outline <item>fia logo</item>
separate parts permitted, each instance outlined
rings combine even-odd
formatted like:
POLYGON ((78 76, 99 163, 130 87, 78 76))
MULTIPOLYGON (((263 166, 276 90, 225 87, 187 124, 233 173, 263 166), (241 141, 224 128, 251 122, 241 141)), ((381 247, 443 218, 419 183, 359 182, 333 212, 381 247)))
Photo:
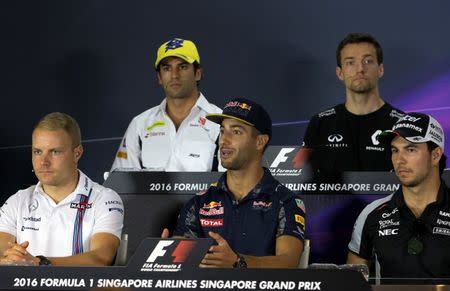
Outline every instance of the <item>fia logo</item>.
MULTIPOLYGON (((171 262, 174 263, 181 263, 185 261, 193 247, 195 246, 196 242, 192 240, 181 240, 175 248, 171 254, 172 259, 171 262)), ((172 240, 160 240, 149 256, 146 261, 148 263, 154 263, 160 257, 165 257, 167 252, 167 248, 172 245, 176 241, 172 240)))

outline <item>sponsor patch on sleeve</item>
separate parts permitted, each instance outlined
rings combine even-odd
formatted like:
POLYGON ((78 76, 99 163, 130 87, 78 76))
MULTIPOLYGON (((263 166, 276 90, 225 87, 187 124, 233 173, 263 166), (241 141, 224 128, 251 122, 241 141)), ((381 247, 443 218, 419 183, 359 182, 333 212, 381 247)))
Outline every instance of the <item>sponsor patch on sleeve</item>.
POLYGON ((122 151, 118 151, 117 153, 117 157, 123 159, 127 159, 127 153, 122 151))
POLYGON ((302 224, 300 225, 304 226, 304 217, 300 215, 296 214, 295 215, 295 220, 296 222, 302 224))
POLYGON ((295 199, 297 207, 303 211, 305 213, 306 211, 304 202, 301 199, 297 198, 295 199))

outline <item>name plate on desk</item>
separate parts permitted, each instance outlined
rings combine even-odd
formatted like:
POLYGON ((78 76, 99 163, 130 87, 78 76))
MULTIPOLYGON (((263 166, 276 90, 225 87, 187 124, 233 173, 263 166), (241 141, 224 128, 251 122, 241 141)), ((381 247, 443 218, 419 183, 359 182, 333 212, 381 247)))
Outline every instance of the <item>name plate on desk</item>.
POLYGON ((141 244, 127 266, 123 267, 63 267, 45 266, 38 267, 0 266, 0 289, 40 289, 55 290, 63 288, 77 289, 96 288, 125 288, 157 290, 165 289, 188 290, 326 290, 371 290, 370 286, 359 272, 348 270, 311 270, 289 269, 203 269, 189 263, 189 256, 198 256, 200 251, 207 251, 202 244, 203 250, 195 247, 190 248, 182 247, 183 251, 177 251, 180 243, 192 240, 150 239, 145 239, 141 244))
MULTIPOLYGON (((126 172, 116 171, 111 173, 103 186, 113 189, 120 194, 134 193, 149 194, 155 193, 160 194, 193 194, 206 191, 212 183, 217 181, 222 173, 216 172, 140 172, 126 172)), ((280 176, 274 177, 293 192, 304 194, 339 194, 343 193, 348 194, 389 194, 397 190, 399 187, 398 181, 394 173, 388 172, 347 172, 342 175, 341 181, 319 181, 311 182, 303 181, 301 176, 280 176)))
POLYGON ((216 182, 222 173, 214 172, 148 172, 144 171, 134 172, 127 172, 115 171, 110 173, 107 180, 105 181, 104 186, 113 189, 120 194, 125 193, 155 193, 162 194, 166 193, 177 194, 192 194, 207 190, 212 182, 216 182))
MULTIPOLYGON (((192 194, 206 191, 209 187, 211 183, 216 182, 222 173, 216 172, 147 172, 143 171, 133 172, 126 172, 116 171, 111 173, 103 186, 113 189, 120 194, 133 193, 145 193, 149 194, 154 193, 162 194, 166 193, 177 194, 192 194)), ((390 194, 396 191, 400 186, 397 178, 393 172, 344 172, 338 181, 322 181, 318 180, 313 182, 305 181, 302 176, 275 176, 275 178, 292 191, 296 193, 306 194, 360 194, 364 195, 385 194, 390 194)), ((442 177, 447 184, 450 185, 450 170, 445 170, 442 177)))

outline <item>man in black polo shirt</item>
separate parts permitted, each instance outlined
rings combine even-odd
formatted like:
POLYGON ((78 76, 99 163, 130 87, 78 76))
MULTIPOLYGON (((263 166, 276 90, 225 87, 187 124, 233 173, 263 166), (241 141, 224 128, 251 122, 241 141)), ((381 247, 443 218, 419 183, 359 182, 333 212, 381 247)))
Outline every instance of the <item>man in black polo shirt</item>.
POLYGON ((219 142, 221 163, 227 170, 218 181, 209 188, 206 193, 194 196, 182 209, 174 235, 188 237, 212 237, 218 244, 211 247, 201 263, 201 267, 236 267, 241 268, 250 267, 293 268, 297 267, 303 248, 305 221, 305 208, 302 200, 272 177, 269 170, 261 166, 263 153, 271 137, 272 123, 269 114, 258 104, 246 99, 239 98, 226 103, 222 114, 208 114, 208 119, 221 125, 219 142))
POLYGON ((297 153, 293 163, 295 168, 311 168, 315 177, 332 179, 339 176, 342 171, 390 171, 392 167, 389 157, 389 149, 378 142, 376 137, 384 130, 392 128, 393 124, 404 115, 401 111, 393 107, 381 98, 379 90, 379 79, 384 75, 383 51, 378 41, 371 35, 364 33, 349 33, 339 44, 336 50, 336 75, 345 87, 345 102, 328 109, 312 117, 305 134, 302 147, 297 153))
POLYGON ((410 113, 398 121, 391 130, 385 131, 380 135, 379 140, 384 143, 390 144, 391 150, 391 159, 397 176, 401 185, 400 189, 387 197, 377 200, 367 206, 362 212, 356 221, 349 246, 348 263, 360 263, 369 264, 370 259, 375 258, 380 265, 381 278, 441 278, 450 277, 450 191, 441 178, 442 172, 446 164, 446 158, 444 154, 444 132, 439 123, 431 116, 418 113, 410 113))

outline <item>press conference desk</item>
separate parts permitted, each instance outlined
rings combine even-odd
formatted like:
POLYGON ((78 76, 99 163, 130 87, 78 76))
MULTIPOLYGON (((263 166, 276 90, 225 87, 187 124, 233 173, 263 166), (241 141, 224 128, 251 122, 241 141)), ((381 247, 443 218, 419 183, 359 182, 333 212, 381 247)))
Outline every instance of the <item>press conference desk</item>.
POLYGON ((450 285, 368 285, 357 272, 347 271, 305 270, 247 270, 243 271, 229 270, 200 270, 193 273, 176 275, 170 274, 160 274, 144 275, 136 274, 124 275, 124 267, 118 267, 88 268, 90 267, 78 268, 50 267, 45 268, 39 267, 0 267, 0 289, 59 290, 65 289, 72 290, 132 290, 136 289, 159 290, 265 290, 348 290, 356 291, 361 290, 388 291, 439 291, 450 290, 450 285), (228 286, 235 286, 229 289, 228 286))
POLYGON ((194 240, 194 247, 181 250, 177 247, 187 240, 163 240, 146 238, 140 245, 125 267, 49 267, 4 266, 0 267, 0 289, 22 288, 35 289, 59 289, 68 287, 76 289, 101 288, 131 288, 193 290, 217 290, 222 289, 233 290, 342 290, 349 287, 353 290, 370 290, 369 285, 360 273, 348 270, 339 272, 330 270, 270 269, 263 270, 253 269, 242 270, 230 269, 204 269, 198 268, 198 264, 211 242, 205 244, 194 240), (185 256, 181 259, 173 254, 180 255, 180 251, 185 256), (177 248, 171 249, 167 243, 171 243, 177 248), (162 251, 161 245, 165 245, 162 251))
POLYGON ((78 268, 60 267, 18 267, 0 266, 0 290, 10 289, 49 290, 89 290, 93 289, 124 290, 144 289, 149 290, 284 290, 350 290, 354 291, 363 290, 386 291, 415 291, 450 290, 450 285, 369 285, 359 274, 354 271, 320 270, 226 270, 200 270, 184 271, 177 274, 149 273, 142 274, 137 272, 130 272, 124 267, 82 267, 78 268))
POLYGON ((370 290, 370 285, 358 274, 352 271, 338 272, 323 270, 316 270, 312 271, 304 270, 246 270, 242 271, 234 270, 195 270, 176 273, 147 273, 129 272, 122 267, 89 268, 35 267, 0 267, 0 289, 38 289, 59 290, 67 288, 79 290, 98 288, 120 288, 120 290, 137 289, 159 290, 163 289, 174 290, 305 290, 370 290))
POLYGON ((399 290, 411 291, 418 290, 450 290, 450 285, 410 285, 381 285, 369 285, 359 272, 348 270, 322 270, 300 269, 248 269, 244 270, 226 269, 202 269, 192 266, 181 264, 174 269, 180 271, 149 271, 153 268, 147 261, 149 256, 154 249, 154 245, 143 242, 130 260, 127 266, 119 267, 58 267, 0 266, 0 289, 22 289, 59 290, 63 289, 80 290, 100 289, 115 290, 143 289, 152 290, 278 290, 378 290, 382 291, 399 290))
MULTIPOLYGON (((127 265, 122 267, 65 267, 43 266, 39 267, 23 266, 0 266, 0 289, 35 289, 58 290, 65 289, 82 290, 98 288, 138 289, 159 290, 163 289, 182 290, 320 290, 371 290, 371 286, 360 273, 350 270, 322 270, 300 269, 247 269, 243 270, 229 269, 202 269, 197 267, 199 256, 198 252, 191 251, 183 262, 175 262, 170 253, 166 255, 162 253, 156 261, 149 258, 159 246, 159 240, 144 239, 127 265)), ((432 286, 408 286, 408 289, 404 286, 389 286, 372 286, 372 290, 446 290, 448 286, 441 286, 437 289, 432 286)))

